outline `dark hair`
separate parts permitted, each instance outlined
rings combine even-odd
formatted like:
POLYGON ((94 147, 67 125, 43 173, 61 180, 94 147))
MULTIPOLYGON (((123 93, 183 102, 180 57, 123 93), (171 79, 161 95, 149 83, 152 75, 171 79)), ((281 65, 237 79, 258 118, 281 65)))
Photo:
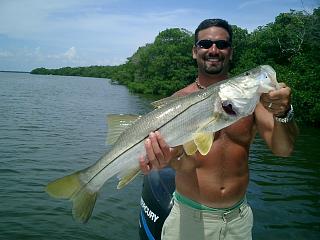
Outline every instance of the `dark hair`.
POLYGON ((213 27, 220 27, 224 29, 228 32, 229 36, 229 42, 232 43, 232 37, 233 33, 232 32, 232 28, 230 24, 226 21, 222 19, 207 19, 203 21, 199 24, 199 25, 195 31, 195 44, 198 40, 198 37, 199 31, 215 26, 213 27))

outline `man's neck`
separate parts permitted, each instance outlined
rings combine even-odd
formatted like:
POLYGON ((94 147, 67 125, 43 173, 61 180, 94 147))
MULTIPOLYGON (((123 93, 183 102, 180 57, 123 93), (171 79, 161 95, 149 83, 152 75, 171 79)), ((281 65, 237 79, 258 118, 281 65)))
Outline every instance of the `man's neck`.
POLYGON ((197 79, 198 84, 199 84, 204 87, 207 87, 211 85, 224 80, 228 78, 229 76, 227 74, 221 75, 212 75, 208 76, 202 75, 199 74, 198 78, 197 79))

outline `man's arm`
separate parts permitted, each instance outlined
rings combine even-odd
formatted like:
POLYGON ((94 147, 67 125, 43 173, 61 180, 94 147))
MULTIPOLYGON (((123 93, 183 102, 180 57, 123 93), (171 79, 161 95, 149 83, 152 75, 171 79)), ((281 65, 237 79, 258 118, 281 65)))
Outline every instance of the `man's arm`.
POLYGON ((271 150, 275 155, 285 157, 289 156, 292 152, 294 147, 294 143, 297 136, 299 132, 298 127, 296 123, 293 119, 286 123, 278 121, 275 117, 285 117, 290 109, 291 101, 291 89, 283 83, 280 83, 281 89, 272 91, 266 94, 262 94, 260 101, 257 106, 255 110, 255 117, 257 129, 260 135, 265 141, 271 150))

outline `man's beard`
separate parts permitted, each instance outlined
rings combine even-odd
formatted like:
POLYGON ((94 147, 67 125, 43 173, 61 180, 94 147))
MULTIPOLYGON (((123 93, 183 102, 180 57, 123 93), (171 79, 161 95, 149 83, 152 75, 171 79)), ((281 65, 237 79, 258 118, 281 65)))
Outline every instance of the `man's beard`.
POLYGON ((218 74, 222 72, 224 67, 223 68, 223 64, 219 64, 219 66, 207 66, 206 64, 204 69, 206 73, 211 74, 218 74))
POLYGON ((225 65, 224 58, 222 57, 216 56, 209 56, 205 58, 204 65, 204 71, 208 74, 217 74, 221 73, 224 69, 225 65), (213 58, 217 58, 218 60, 219 61, 212 65, 209 59, 210 57, 213 58))

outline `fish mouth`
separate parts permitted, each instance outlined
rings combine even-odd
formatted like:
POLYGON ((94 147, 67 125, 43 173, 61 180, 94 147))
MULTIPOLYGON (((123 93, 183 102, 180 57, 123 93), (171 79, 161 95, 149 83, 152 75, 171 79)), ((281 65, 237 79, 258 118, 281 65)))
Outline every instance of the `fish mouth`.
POLYGON ((222 104, 222 108, 228 115, 232 115, 233 116, 237 115, 236 111, 234 110, 233 105, 229 102, 223 102, 222 104))

